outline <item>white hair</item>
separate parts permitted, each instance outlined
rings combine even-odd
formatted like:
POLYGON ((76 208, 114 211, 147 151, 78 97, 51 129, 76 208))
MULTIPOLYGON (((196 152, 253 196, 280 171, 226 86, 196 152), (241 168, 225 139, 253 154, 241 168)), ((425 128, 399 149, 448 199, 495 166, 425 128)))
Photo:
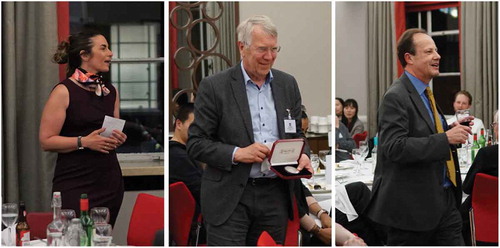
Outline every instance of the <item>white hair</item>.
POLYGON ((276 38, 278 35, 276 26, 273 24, 270 18, 264 15, 255 15, 245 20, 238 25, 237 29, 238 37, 238 41, 243 43, 246 45, 251 45, 252 41, 252 33, 253 29, 256 25, 260 25, 264 32, 276 38))

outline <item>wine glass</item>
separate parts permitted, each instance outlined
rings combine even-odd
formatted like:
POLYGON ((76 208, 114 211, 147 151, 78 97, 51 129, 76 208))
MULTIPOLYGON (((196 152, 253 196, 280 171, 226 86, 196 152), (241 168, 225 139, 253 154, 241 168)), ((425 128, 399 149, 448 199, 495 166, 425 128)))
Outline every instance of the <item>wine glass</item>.
POLYGON ((61 209, 61 219, 63 223, 63 233, 64 235, 67 231, 69 226, 70 226, 72 218, 76 218, 76 215, 75 210, 71 209, 61 209))
POLYGON ((105 224, 109 223, 110 217, 110 212, 108 208, 106 207, 95 207, 90 210, 90 214, 91 218, 95 224, 105 224))
POLYGON ((312 186, 315 187, 316 183, 315 179, 315 175, 314 175, 319 167, 319 162, 320 164, 319 157, 317 154, 310 154, 310 159, 312 168, 314 173, 311 179, 312 179, 312 186))
POLYGON ((112 241, 112 228, 110 224, 106 224, 100 223, 99 224, 95 224, 94 234, 92 236, 93 245, 96 246, 110 246, 110 245, 112 241))
POLYGON ((326 157, 330 151, 331 150, 321 150, 318 152, 319 158, 319 160, 324 167, 326 168, 327 164, 326 166, 326 157))
MULTIPOLYGON (((461 125, 465 126, 469 126, 470 124, 470 120, 468 119, 464 120, 466 121, 461 121, 465 118, 470 116, 470 110, 468 109, 464 109, 462 110, 457 110, 455 114, 456 116, 457 121, 459 121, 461 125)), ((467 148, 469 145, 469 138, 467 138, 465 144, 467 148)))
POLYGON ((6 241, 6 246, 15 246, 15 242, 12 237, 12 229, 13 229, 18 217, 18 204, 16 203, 5 203, 3 204, 2 205, 2 222, 8 229, 8 238, 6 241))

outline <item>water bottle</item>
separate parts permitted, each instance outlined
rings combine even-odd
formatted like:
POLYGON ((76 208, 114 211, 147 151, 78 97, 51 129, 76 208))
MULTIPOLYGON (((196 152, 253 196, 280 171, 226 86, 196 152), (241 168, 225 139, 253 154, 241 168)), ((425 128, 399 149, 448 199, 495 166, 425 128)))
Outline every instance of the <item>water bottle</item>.
POLYGON ((87 235, 83 228, 81 221, 79 218, 73 218, 66 234, 64 240, 65 238, 65 245, 68 246, 86 246, 88 240, 87 235))
POLYGON ((376 135, 374 138, 374 146, 371 153, 372 162, 372 166, 373 172, 375 171, 377 160, 377 150, 378 142, 378 138, 376 135))
POLYGON ((53 209, 53 220, 47 227, 47 245, 50 246, 62 246, 62 239, 63 229, 64 225, 61 219, 61 214, 60 216, 62 204, 61 193, 59 192, 54 192, 53 195, 51 206, 53 209))

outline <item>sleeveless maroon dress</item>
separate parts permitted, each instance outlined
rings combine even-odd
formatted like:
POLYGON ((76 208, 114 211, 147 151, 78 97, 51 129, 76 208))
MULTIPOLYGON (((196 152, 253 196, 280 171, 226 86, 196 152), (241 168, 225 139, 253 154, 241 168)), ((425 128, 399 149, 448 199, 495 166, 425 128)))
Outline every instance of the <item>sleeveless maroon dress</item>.
MULTIPOLYGON (((88 194, 90 208, 95 207, 108 207, 110 210, 110 223, 114 225, 122 202, 124 191, 123 180, 121 170, 114 150, 107 154, 95 151, 86 148, 67 153, 58 153, 53 182, 53 186, 52 191, 60 191, 62 196, 62 209, 74 209, 78 217, 80 214, 80 209, 79 200, 82 193, 88 194)), ((88 91, 80 87, 68 78, 60 83, 68 89, 69 93, 69 105, 66 111, 66 118, 60 133, 61 136, 72 137, 85 136, 96 130, 101 128, 105 115, 113 116, 116 93, 115 88, 109 83, 105 83, 106 87, 111 91, 107 96, 97 96, 94 92, 88 91)))

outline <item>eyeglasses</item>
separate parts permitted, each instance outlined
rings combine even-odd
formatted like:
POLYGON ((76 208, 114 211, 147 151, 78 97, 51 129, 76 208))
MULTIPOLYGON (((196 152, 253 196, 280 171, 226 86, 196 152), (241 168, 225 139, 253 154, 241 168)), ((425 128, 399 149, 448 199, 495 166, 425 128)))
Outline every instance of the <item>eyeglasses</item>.
POLYGON ((281 49, 281 47, 280 46, 274 47, 256 47, 248 46, 254 49, 257 53, 262 54, 268 53, 269 51, 273 54, 277 54, 281 49))

